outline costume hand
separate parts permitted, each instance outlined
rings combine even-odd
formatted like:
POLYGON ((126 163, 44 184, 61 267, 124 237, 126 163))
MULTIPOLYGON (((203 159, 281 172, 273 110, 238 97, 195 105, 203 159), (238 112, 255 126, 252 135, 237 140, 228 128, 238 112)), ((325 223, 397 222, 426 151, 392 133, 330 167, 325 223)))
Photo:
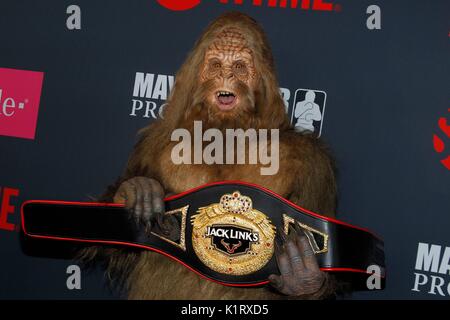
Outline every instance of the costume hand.
POLYGON ((279 230, 279 234, 281 239, 281 246, 275 240, 275 253, 278 266, 281 274, 277 275, 273 274, 269 276, 270 284, 281 293, 290 296, 313 295, 319 292, 325 284, 326 280, 326 274, 320 270, 318 265, 317 260, 305 233, 296 222, 295 228, 290 227, 289 235, 286 235, 283 231, 279 230))
POLYGON ((124 203, 126 208, 130 213, 137 225, 144 226, 148 231, 155 228, 159 228, 165 236, 171 239, 179 235, 179 224, 174 216, 164 216, 165 208, 163 199, 165 194, 163 187, 157 180, 141 176, 132 178, 123 182, 119 187, 114 196, 114 203, 124 203))

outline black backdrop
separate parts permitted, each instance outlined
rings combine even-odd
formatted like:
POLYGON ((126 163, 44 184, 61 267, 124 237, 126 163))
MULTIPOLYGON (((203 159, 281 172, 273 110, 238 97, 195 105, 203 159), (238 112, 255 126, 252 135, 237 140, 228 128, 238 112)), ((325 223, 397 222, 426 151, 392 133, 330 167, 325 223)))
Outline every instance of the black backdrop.
MULTIPOLYGON (((89 200, 89 196, 96 196, 120 174, 136 138, 137 130, 149 123, 142 110, 131 116, 134 100, 154 102, 159 109, 165 99, 133 96, 136 73, 153 74, 157 77, 174 76, 194 42, 208 22, 224 11, 239 10, 250 14, 262 24, 268 35, 274 54, 281 88, 290 93, 287 111, 292 113, 296 89, 310 89, 326 92, 326 109, 321 98, 322 122, 321 136, 332 148, 339 170, 339 195, 338 218, 370 229, 385 238, 388 279, 385 291, 355 293, 352 298, 448 298, 446 287, 450 281, 450 275, 415 270, 418 242, 441 246, 442 252, 450 243, 450 171, 441 161, 449 155, 449 138, 438 125, 439 118, 449 121, 450 79, 450 1, 333 0, 333 11, 270 7, 265 0, 260 7, 244 0, 242 5, 233 1, 205 0, 191 10, 173 11, 152 0, 115 1, 41 1, 1 0, 0 5, 0 68, 44 72, 35 139, 26 139, 4 134, 0 139, 0 197, 7 188, 17 189, 20 195, 9 199, 14 210, 7 215, 7 222, 20 225, 20 204, 27 199, 89 200), (381 29, 370 30, 365 24, 371 14, 365 11, 373 3, 381 9, 381 29), (81 29, 69 30, 65 21, 73 14, 65 12, 70 5, 77 5, 81 11, 81 29), (428 293, 433 274, 443 279, 445 296, 428 293), (414 292, 415 272, 424 273, 429 283, 414 292), (433 146, 434 133, 448 146, 440 153, 433 146)), ((21 252, 17 232, 0 229, 0 298, 109 298, 117 297, 106 289, 100 271, 82 275, 82 290, 67 290, 66 285, 66 269, 70 261, 28 257, 21 252)), ((1 113, 1 107, 7 95, 7 77, 0 72, 0 89, 4 89, 0 102, 0 126, 6 118, 1 113)))

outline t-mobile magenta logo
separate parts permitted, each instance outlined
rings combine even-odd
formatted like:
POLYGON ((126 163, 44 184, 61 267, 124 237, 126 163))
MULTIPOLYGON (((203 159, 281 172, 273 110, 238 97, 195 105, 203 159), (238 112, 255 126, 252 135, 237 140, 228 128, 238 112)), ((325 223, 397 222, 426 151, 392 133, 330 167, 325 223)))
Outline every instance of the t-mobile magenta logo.
POLYGON ((30 139, 34 139, 38 114, 41 91, 44 72, 0 68, 0 135, 30 139))

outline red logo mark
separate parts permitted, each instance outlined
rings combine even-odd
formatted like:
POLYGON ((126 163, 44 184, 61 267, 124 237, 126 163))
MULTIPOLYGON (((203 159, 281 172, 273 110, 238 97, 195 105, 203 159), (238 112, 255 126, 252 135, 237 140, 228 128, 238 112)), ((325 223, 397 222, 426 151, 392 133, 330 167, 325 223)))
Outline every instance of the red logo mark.
MULTIPOLYGON (((16 197, 20 194, 18 189, 9 188, 4 186, 0 210, 0 230, 14 231, 16 226, 12 223, 8 222, 8 215, 14 213, 15 207, 16 206, 11 205, 11 197, 16 197)), ((0 189, 0 194, 1 192, 1 187, 0 189)))
MULTIPOLYGON (((294 9, 298 7, 300 3, 300 8, 304 10, 313 9, 311 10, 326 11, 333 11, 333 4, 329 2, 325 2, 324 0, 289 0, 247 0, 254 6, 262 6, 264 1, 268 7, 277 7, 284 8, 288 7, 288 3, 290 4, 290 8, 294 9)), ((157 0, 159 4, 168 9, 176 11, 182 11, 192 9, 200 4, 201 0, 157 0)), ((227 4, 231 2, 238 5, 242 5, 244 2, 244 0, 215 0, 223 4, 227 4)), ((334 10, 339 12, 341 8, 340 6, 334 8, 334 10)))
MULTIPOLYGON (((443 153, 445 149, 445 144, 443 140, 437 135, 433 133, 433 144, 434 150, 438 153, 443 153)), ((450 138, 450 126, 447 122, 447 118, 441 117, 438 121, 438 125, 440 129, 447 137, 448 138, 450 138)), ((447 156, 447 157, 441 160, 441 162, 449 171, 450 169, 450 155, 447 156)), ((450 109, 447 110, 450 112, 450 109)))
POLYGON ((342 5, 340 4, 335 4, 333 8, 334 10, 334 11, 338 12, 342 12, 342 5))
POLYGON ((182 11, 191 9, 195 7, 200 4, 201 0, 158 0, 158 3, 164 7, 171 10, 176 11, 182 11))
POLYGON ((224 239, 221 239, 221 243, 226 249, 228 253, 233 254, 237 248, 239 248, 242 244, 242 242, 240 241, 236 244, 232 244, 232 246, 230 246, 230 244, 225 242, 224 239))

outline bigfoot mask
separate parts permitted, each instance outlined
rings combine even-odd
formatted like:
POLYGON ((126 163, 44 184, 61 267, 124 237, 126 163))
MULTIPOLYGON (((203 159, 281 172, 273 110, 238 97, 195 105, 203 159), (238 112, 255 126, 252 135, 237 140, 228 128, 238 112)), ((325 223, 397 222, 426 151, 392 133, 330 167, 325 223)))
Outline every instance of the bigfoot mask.
POLYGON ((254 95, 256 87, 257 75, 253 59, 253 52, 248 46, 247 42, 243 34, 238 28, 230 27, 219 33, 213 43, 209 46, 204 59, 200 79, 201 83, 209 82, 207 86, 208 90, 206 97, 209 106, 214 107, 220 112, 227 112, 237 108, 254 108, 254 95))
POLYGON ((284 102, 280 94, 270 47, 264 31, 258 23, 250 17, 238 12, 232 12, 223 15, 209 24, 195 44, 185 61, 176 75, 175 83, 170 95, 164 112, 164 116, 172 130, 179 127, 189 128, 193 121, 200 119, 205 127, 224 128, 274 128, 283 129, 290 126, 286 115, 284 102))

